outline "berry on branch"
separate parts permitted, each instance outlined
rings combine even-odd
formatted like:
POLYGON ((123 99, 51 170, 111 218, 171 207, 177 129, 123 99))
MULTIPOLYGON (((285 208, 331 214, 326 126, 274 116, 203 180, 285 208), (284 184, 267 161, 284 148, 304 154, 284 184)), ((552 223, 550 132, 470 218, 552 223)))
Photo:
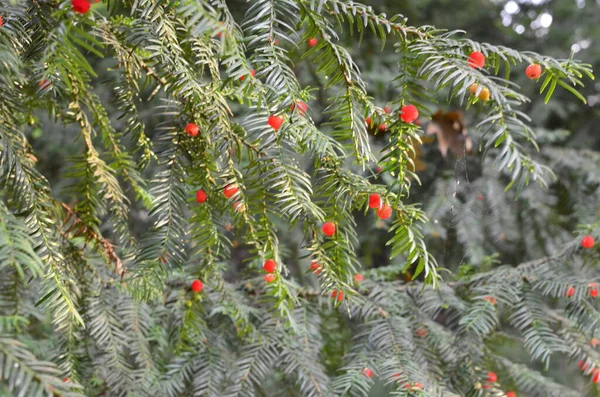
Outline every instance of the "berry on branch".
POLYGON ((575 288, 572 286, 568 289, 567 294, 568 295, 566 296, 571 297, 573 296, 575 292, 575 288))
POLYGON ((374 193, 369 196, 369 208, 376 209, 382 208, 381 207, 381 199, 379 195, 380 194, 374 193))
POLYGON ((305 102, 301 101, 297 101, 296 103, 292 103, 290 106, 290 110, 292 111, 297 110, 298 114, 304 116, 308 110, 308 106, 305 102))
POLYGON ((387 204, 383 204, 379 210, 377 211, 377 215, 380 219, 384 220, 390 218, 390 217, 392 214, 392 208, 391 206, 387 204))
POLYGON ((310 269, 313 273, 317 275, 320 274, 321 270, 321 266, 318 262, 314 261, 312 261, 310 265, 310 269))
POLYGON ((365 121, 368 127, 370 127, 372 124, 372 118, 370 117, 366 117, 365 121))
POLYGON ((542 73, 542 69, 541 65, 537 64, 532 64, 527 67, 525 72, 527 77, 532 80, 538 79, 541 75, 542 73))
POLYGON ((363 281, 364 278, 362 274, 359 273, 355 275, 354 278, 356 282, 360 282, 363 281))
POLYGON ((276 280, 276 275, 271 273, 264 275, 264 279, 266 283, 270 283, 276 280))
POLYGON ((363 373, 366 377, 371 378, 373 377, 373 372, 372 370, 368 368, 364 368, 363 371, 363 373))
POLYGON ((87 13, 89 10, 91 5, 89 1, 87 0, 71 0, 73 12, 74 11, 83 14, 87 13))
POLYGON ((488 372, 487 377, 487 381, 491 383, 496 383, 498 378, 496 373, 492 372, 488 372))
POLYGON ((508 391, 505 396, 506 397, 517 397, 517 394, 513 391, 508 391))
POLYGON ((590 287, 589 295, 594 298, 598 297, 599 291, 596 283, 591 283, 587 286, 590 287))
POLYGON ((190 123, 186 125, 185 130, 186 134, 191 137, 193 137, 197 136, 199 132, 199 128, 196 124, 192 123, 190 123))
POLYGON ((268 124, 276 131, 280 129, 280 128, 283 123, 283 117, 275 115, 271 115, 268 119, 268 124))
POLYGON ((333 290, 331 294, 332 298, 339 300, 337 301, 342 301, 344 297, 344 292, 342 291, 333 290))
POLYGON ((307 45, 310 47, 314 47, 316 46, 318 42, 317 38, 309 38, 307 41, 307 45))
POLYGON ((191 285, 191 289, 194 293, 198 293, 202 291, 203 289, 203 282, 197 279, 193 281, 191 285))
POLYGON ((479 93, 478 98, 478 99, 482 101, 486 101, 489 100, 490 96, 490 92, 488 88, 484 87, 484 89, 483 87, 479 93))
POLYGON ((271 259, 268 259, 268 260, 264 262, 263 268, 266 272, 270 273, 273 273, 276 269, 277 266, 275 261, 271 259))
POLYGON ((332 222, 326 222, 322 227, 322 232, 328 237, 330 237, 334 235, 336 231, 336 225, 332 222))
POLYGON ((207 196, 206 192, 202 189, 198 189, 196 193, 196 202, 199 203, 203 203, 207 200, 207 196))
MULTIPOLYGON (((256 75, 256 73, 254 69, 253 69, 251 70, 250 71, 250 75, 254 78, 256 75)), ((242 75, 241 77, 240 75, 240 81, 244 81, 246 76, 242 75)))
POLYGON ((229 185, 225 187, 223 191, 224 196, 228 199, 235 195, 238 191, 238 188, 232 185, 229 185))
POLYGON ((419 115, 418 109, 413 105, 406 105, 401 108, 401 112, 400 116, 402 120, 406 123, 411 123, 415 121, 418 117, 419 115))
POLYGON ((581 241, 581 246, 585 249, 589 249, 593 247, 595 243, 593 236, 587 235, 583 237, 581 241))
POLYGON ((468 66, 475 69, 479 69, 483 67, 485 64, 486 58, 484 54, 478 51, 474 51, 469 55, 468 60, 468 66))

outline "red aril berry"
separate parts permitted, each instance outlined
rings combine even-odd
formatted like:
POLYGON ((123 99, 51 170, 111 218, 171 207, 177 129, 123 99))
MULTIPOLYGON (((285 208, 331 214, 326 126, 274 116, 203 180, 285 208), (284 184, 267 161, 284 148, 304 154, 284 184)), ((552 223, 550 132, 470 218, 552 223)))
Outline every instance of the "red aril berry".
POLYGON ((373 372, 372 370, 368 368, 364 368, 363 371, 363 373, 366 377, 371 378, 373 377, 373 372))
POLYGON ((301 101, 297 101, 296 103, 292 103, 290 106, 290 110, 292 111, 297 110, 297 111, 300 115, 304 116, 308 110, 308 106, 305 102, 301 101))
POLYGON ((263 267, 264 270, 269 273, 273 273, 276 269, 277 266, 275 261, 271 259, 268 259, 268 260, 264 262, 263 267))
POLYGON ((223 192, 224 196, 228 199, 235 195, 238 191, 238 188, 232 185, 227 185, 223 190, 223 192))
MULTIPOLYGON (((250 71, 250 75, 253 77, 257 76, 256 75, 256 73, 254 69, 251 69, 250 71)), ((242 75, 240 78, 240 81, 244 81, 246 76, 242 75)))
POLYGON ((71 0, 73 12, 74 11, 83 14, 87 13, 89 10, 91 5, 89 1, 87 0, 71 0))
POLYGON ((421 337, 425 337, 427 334, 427 330, 423 328, 418 328, 416 332, 417 336, 421 337))
POLYGON ((185 128, 185 131, 188 136, 193 137, 197 136, 199 132, 199 128, 196 124, 192 123, 188 123, 185 128))
POLYGON ((379 195, 380 194, 374 193, 369 196, 369 208, 373 209, 377 209, 381 208, 381 199, 379 195))
POLYGON ((385 113, 390 114, 392 113, 391 107, 390 109, 388 106, 385 106, 383 109, 385 113))
POLYGON ((477 200, 479 201, 483 201, 484 199, 484 195, 480 194, 477 195, 477 200))
POLYGON ((274 115, 271 115, 268 119, 268 123, 275 131, 279 130, 281 126, 283 123, 283 117, 274 115))
POLYGON ((70 381, 68 377, 64 377, 62 381, 66 383, 70 381))
POLYGON ((593 373, 592 380, 594 383, 598 383, 600 380, 600 371, 599 369, 595 369, 593 373))
POLYGON ((280 42, 278 38, 276 38, 274 42, 275 45, 279 45, 280 42))
POLYGON ((376 168, 376 173, 381 173, 383 169, 381 168, 383 167, 379 166, 376 168))
POLYGON ((496 303, 496 299, 495 297, 487 296, 483 298, 485 299, 484 300, 489 302, 493 305, 497 304, 496 303))
POLYGON ((199 203, 203 203, 207 200, 207 196, 206 192, 202 189, 199 189, 196 193, 196 202, 199 203))
POLYGON ((3 18, 4 17, 0 16, 0 27, 4 26, 3 25, 3 18))
POLYGON ((44 79, 38 82, 38 87, 40 87, 40 89, 44 90, 51 86, 51 82, 46 79, 44 79))
POLYGON ((513 391, 509 391, 507 392, 505 397, 517 397, 517 394, 513 391))
POLYGON ((470 93, 473 95, 475 95, 478 89, 478 84, 475 83, 470 86, 470 93))
POLYGON ((584 360, 581 360, 578 364, 578 365, 581 370, 585 372, 587 370, 588 366, 588 364, 586 364, 584 360))
POLYGON ((360 282, 364 280, 364 279, 363 275, 359 273, 354 276, 354 280, 357 282, 360 282))
POLYGON ((387 125, 386 123, 382 123, 379 127, 380 132, 381 131, 385 131, 387 129, 387 125))
POLYGON ((411 123, 415 121, 418 117, 419 116, 418 109, 413 105, 406 105, 401 108, 401 112, 400 117, 405 123, 411 123))
POLYGON ((320 274, 321 270, 321 266, 318 262, 314 261, 312 261, 310 265, 310 269, 313 273, 317 275, 320 274))
POLYGON ((538 79, 541 75, 542 73, 542 69, 541 65, 537 64, 532 64, 527 67, 525 72, 527 77, 532 80, 538 79))
POLYGON ((266 283, 270 283, 276 280, 276 276, 277 275, 269 273, 264 275, 264 279, 266 283))
POLYGON ((488 372, 487 377, 487 381, 491 383, 495 383, 497 380, 498 379, 496 373, 492 372, 488 372))
POLYGON ((570 297, 572 297, 574 295, 575 291, 574 287, 571 286, 568 290, 567 292, 567 296, 570 297))
POLYGON ((243 212, 245 208, 244 204, 238 201, 239 202, 235 202, 232 204, 232 208, 236 211, 239 212, 243 212))
POLYGON ((581 246, 585 249, 589 249, 593 247, 595 243, 593 236, 587 235, 583 237, 581 241, 581 246))
POLYGON ((598 346, 599 342, 597 338, 592 338, 590 344, 591 342, 592 347, 594 347, 594 348, 598 346))
POLYGON ((598 297, 599 291, 596 283, 591 283, 587 286, 590 287, 589 295, 594 298, 598 297))
POLYGON ((193 281, 191 285, 191 289, 194 293, 198 293, 202 291, 203 289, 203 285, 202 281, 196 279, 196 280, 193 281))
POLYGON ((336 231, 336 225, 332 222, 326 222, 322 227, 322 232, 328 237, 330 237, 334 235, 336 231))
POLYGON ((333 290, 331 294, 332 298, 339 300, 337 301, 342 301, 344 296, 344 295, 343 291, 341 291, 333 290))
POLYGON ((383 204, 379 210, 377 211, 377 215, 380 219, 384 220, 390 218, 390 217, 392 214, 392 207, 387 204, 383 204))
POLYGON ((318 42, 317 38, 309 38, 307 41, 307 45, 310 47, 314 47, 316 46, 318 42))
POLYGON ((367 117, 365 120, 366 123, 369 128, 372 124, 372 119, 371 117, 367 117))
POLYGON ((468 66, 475 69, 479 69, 483 67, 485 64, 486 58, 484 54, 478 51, 474 51, 469 55, 468 60, 468 66))

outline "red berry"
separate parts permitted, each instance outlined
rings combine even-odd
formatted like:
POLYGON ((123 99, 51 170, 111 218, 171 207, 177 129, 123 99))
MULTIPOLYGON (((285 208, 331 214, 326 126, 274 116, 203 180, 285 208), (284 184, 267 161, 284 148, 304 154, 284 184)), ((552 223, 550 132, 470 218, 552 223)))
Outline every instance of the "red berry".
POLYGON ((279 130, 281 126, 283 123, 283 117, 274 115, 271 115, 268 119, 268 123, 275 131, 279 130))
POLYGON ((365 120, 365 121, 368 127, 369 125, 369 128, 372 124, 372 119, 371 117, 367 117, 365 120))
POLYGON ((381 207, 381 199, 379 195, 380 194, 374 193, 369 196, 369 208, 376 209, 382 208, 381 207))
POLYGON ((389 114, 393 111, 387 106, 386 105, 383 109, 385 113, 389 114))
POLYGON ((581 246, 586 249, 589 249, 593 247, 595 243, 593 236, 587 235, 583 237, 581 241, 581 246))
POLYGON ((185 130, 186 134, 191 137, 193 137, 197 136, 199 132, 199 128, 196 124, 192 123, 190 123, 186 125, 185 130))
POLYGON ((538 79, 541 75, 542 73, 542 69, 541 65, 537 64, 530 64, 526 69, 525 73, 528 78, 532 80, 538 79))
POLYGON ((234 210, 238 212, 242 212, 244 209, 245 208, 243 203, 239 202, 234 202, 232 206, 234 210))
POLYGON ((268 273, 270 274, 265 274, 264 277, 265 282, 270 283, 274 281, 275 281, 276 277, 274 274, 268 273))
POLYGON ((487 296, 483 298, 485 299, 484 300, 489 302, 493 305, 497 304, 496 303, 496 299, 495 297, 487 296))
POLYGON ((0 17, 0 27, 4 26, 3 25, 3 19, 1 15, 0 17))
POLYGON ((372 378, 373 374, 373 371, 372 370, 368 368, 364 368, 363 371, 363 373, 366 377, 371 378, 372 378))
POLYGON ((392 214, 392 207, 387 204, 383 204, 381 208, 377 211, 377 215, 380 219, 384 220, 390 218, 390 217, 392 214))
MULTIPOLYGON (((251 69, 250 71, 250 75, 253 77, 257 76, 256 75, 256 73, 254 69, 251 69)), ((242 75, 241 77, 240 75, 240 81, 244 81, 244 80, 246 76, 242 75)))
POLYGON ((387 129, 387 125, 386 123, 382 123, 379 127, 380 132, 381 131, 385 131, 387 129))
POLYGON ((307 41, 307 43, 309 47, 313 47, 317 45, 318 41, 317 38, 309 38, 307 41))
POLYGON ((593 373, 592 381, 595 383, 598 383, 600 380, 600 371, 599 369, 595 369, 593 373))
POLYGON ((517 397, 517 395, 514 391, 511 391, 507 392, 505 397, 517 397))
POLYGON ((38 87, 43 90, 47 89, 51 84, 51 82, 45 79, 42 80, 38 82, 38 87))
POLYGON ((318 262, 314 261, 310 263, 310 270, 313 271, 314 274, 320 274, 321 270, 321 266, 318 262))
POLYGON ((230 185, 229 185, 225 187, 223 191, 224 196, 228 199, 235 195, 238 191, 238 188, 234 186, 230 185))
POLYGON ((201 189, 196 192, 196 199, 197 203, 204 203, 207 199, 207 195, 205 191, 201 189))
POLYGON ((199 279, 198 281, 197 279, 193 281, 191 285, 191 288, 193 292, 198 293, 202 291, 203 289, 203 284, 199 279))
POLYGON ((275 45, 279 45, 279 39, 276 38, 274 42, 275 45))
POLYGON ((479 201, 483 201, 484 199, 484 195, 480 194, 477 195, 477 200, 479 201))
POLYGON ((588 286, 591 288, 589 293, 591 297, 598 297, 599 292, 596 283, 590 283, 588 286))
POLYGON ((570 297, 572 297, 574 295, 575 291, 574 287, 571 286, 568 290, 567 292, 567 296, 570 297))
POLYGON ((401 112, 400 116, 402 120, 406 123, 411 123, 415 121, 418 117, 419 116, 418 109, 413 105, 406 105, 401 108, 401 112))
POLYGON ((89 1, 87 0, 71 0, 73 12, 74 11, 83 14, 87 13, 89 10, 91 5, 89 1))
POLYGON ((344 296, 344 295, 343 291, 339 291, 335 290, 331 293, 332 298, 336 299, 336 297, 338 301, 342 301, 344 296))
POLYGON ((330 237, 334 235, 336 231, 336 225, 332 222, 326 222, 322 227, 322 232, 328 237, 330 237))
POLYGON ((486 58, 484 54, 478 51, 474 51, 469 55, 468 62, 468 66, 472 68, 477 69, 482 68, 485 64, 486 58))
POLYGON ((354 278, 356 282, 360 282, 363 281, 364 278, 362 274, 356 274, 354 277, 354 278))
POLYGON ((488 372, 487 377, 487 381, 491 383, 495 383, 497 380, 498 379, 496 373, 492 372, 488 372))
POLYGON ((276 269, 277 266, 275 261, 271 259, 268 259, 268 260, 264 262, 263 268, 266 272, 270 273, 273 273, 276 269))
POLYGON ((290 106, 290 110, 293 111, 296 109, 299 114, 303 116, 305 115, 308 110, 308 105, 302 101, 297 101, 296 103, 292 103, 290 106))
POLYGON ((382 171, 382 167, 378 166, 376 169, 376 171, 377 173, 381 173, 382 171))
POLYGON ((427 334, 427 330, 423 328, 418 328, 416 332, 417 336, 421 337, 425 337, 427 334))
POLYGON ((581 360, 578 365, 581 370, 585 372, 587 370, 588 366, 588 364, 586 364, 584 360, 581 360))
POLYGON ((65 378, 64 377, 62 381, 66 383, 67 382, 69 382, 69 379, 70 378, 66 377, 65 378))
POLYGON ((592 338, 591 342, 590 342, 591 344, 594 348, 598 346, 599 342, 597 338, 592 338))

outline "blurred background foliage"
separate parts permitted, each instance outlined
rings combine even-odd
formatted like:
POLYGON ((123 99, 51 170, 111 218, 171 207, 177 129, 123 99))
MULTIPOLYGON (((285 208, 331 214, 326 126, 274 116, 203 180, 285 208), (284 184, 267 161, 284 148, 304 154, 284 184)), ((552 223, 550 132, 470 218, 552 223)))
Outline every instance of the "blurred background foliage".
MULTIPOLYGON (((432 220, 425 230, 429 247, 441 266, 461 275, 470 273, 473 267, 491 268, 499 262, 517 264, 549 254, 571 239, 578 223, 596 223, 600 214, 598 156, 589 151, 600 151, 600 82, 589 83, 581 90, 588 103, 584 105, 565 90, 557 90, 547 106, 539 92, 540 85, 525 78, 524 65, 512 69, 510 77, 532 101, 522 111, 531 116, 542 147, 539 157, 554 168, 558 178, 548 191, 533 184, 522 192, 518 200, 515 191, 503 192, 508 179, 502 180, 488 160, 482 160, 478 151, 459 157, 442 157, 435 140, 429 135, 419 155, 421 185, 415 183, 410 200, 423 203, 432 220)), ((374 9, 389 15, 402 13, 412 26, 433 25, 441 29, 464 29, 474 40, 542 53, 558 58, 566 58, 573 54, 582 61, 592 64, 595 71, 600 70, 600 0, 366 0, 374 9)), ((31 131, 31 141, 38 156, 38 167, 56 189, 54 194, 64 201, 70 203, 67 187, 72 181, 59 179, 71 156, 81 152, 82 142, 72 138, 79 135, 75 126, 65 126, 47 117, 43 128, 31 131)), ((346 30, 342 38, 369 83, 369 93, 382 108, 399 94, 392 81, 397 74, 398 56, 389 42, 381 52, 380 44, 367 33, 361 43, 346 30)), ((388 262, 389 253, 384 245, 386 229, 376 223, 361 222, 358 214, 361 259, 365 268, 381 268, 405 265, 388 262)), ((328 96, 311 60, 300 58, 307 45, 299 43, 297 49, 283 43, 297 62, 294 69, 303 85, 315 88, 310 106, 312 116, 317 124, 321 122, 328 96)), ((298 248, 302 237, 301 231, 290 230, 282 241, 290 258, 287 263, 295 278, 310 282, 306 273, 308 262, 298 248)), ((551 376, 582 391, 590 381, 566 359, 552 361, 551 376)), ((335 338, 324 347, 330 369, 338 368, 345 349, 341 338, 335 338)), ((474 126, 485 112, 476 105, 464 112, 464 124, 477 150, 478 140, 474 126)), ((138 202, 132 209, 133 230, 139 234, 148 227, 148 211, 138 202)), ((520 347, 501 343, 499 349, 516 360, 531 364, 529 355, 520 347)), ((465 106, 458 103, 447 103, 441 95, 438 103, 430 105, 430 113, 453 111, 465 106)), ((159 132, 151 127, 158 121, 152 113, 154 103, 148 103, 144 115, 150 137, 154 139, 159 132)), ((233 238, 239 262, 233 265, 229 277, 236 279, 236 268, 241 269, 245 248, 233 238)), ((94 84, 103 102, 107 104, 114 94, 110 85, 94 84)), ((241 0, 229 0, 230 9, 243 13, 248 6, 241 0)), ((92 59, 99 72, 115 62, 110 59, 92 59)), ((385 131, 373 137, 373 145, 385 146, 385 131)), ((116 118, 119 112, 108 107, 116 129, 123 125, 116 118)), ((110 71, 96 77, 99 83, 111 81, 110 71)), ((242 105, 231 104, 237 116, 243 116, 242 105)), ((156 171, 154 163, 144 171, 149 177, 156 171)), ((380 184, 392 179, 384 174, 376 178, 380 184)), ((373 388, 372 396, 384 395, 381 389, 373 388)), ((374 165, 368 172, 378 175, 374 165)), ((426 128, 428 120, 424 117, 421 121, 426 128)))

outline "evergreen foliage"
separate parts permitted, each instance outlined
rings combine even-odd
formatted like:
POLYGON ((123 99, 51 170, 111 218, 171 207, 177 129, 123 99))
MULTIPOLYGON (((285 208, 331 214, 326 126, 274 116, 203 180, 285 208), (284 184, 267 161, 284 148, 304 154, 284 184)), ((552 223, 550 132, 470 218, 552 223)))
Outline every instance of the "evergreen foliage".
POLYGON ((559 147, 565 136, 553 131, 534 131, 520 107, 529 100, 508 77, 532 63, 543 65, 539 91, 547 103, 558 88, 585 102, 578 89, 593 78, 590 66, 571 58, 562 59, 469 40, 462 32, 412 26, 400 15, 389 17, 357 2, 338 0, 252 0, 239 11, 222 0, 107 0, 83 14, 75 12, 71 1, 1 1, 0 6, 0 221, 0 395, 7 396, 407 396, 500 396, 510 390, 529 397, 582 395, 547 372, 554 361, 584 362, 586 376, 600 368, 600 354, 589 342, 600 335, 598 302, 590 294, 599 275, 600 248, 582 249, 583 234, 599 239, 600 153, 559 147), (473 135, 483 156, 468 155, 456 160, 453 172, 417 172, 425 132, 420 124, 401 122, 399 109, 408 104, 416 105, 423 119, 431 117, 440 101, 467 109, 478 119, 473 135), (388 114, 372 97, 357 54, 376 40, 384 49, 393 46, 398 67, 391 84, 396 94, 388 114), (60 128, 69 149, 68 167, 53 177, 39 167, 35 133, 60 128), (394 208, 392 218, 378 221, 366 210, 372 192, 394 208), (484 69, 469 68, 467 58, 472 51, 480 51, 488 58, 484 69), (490 101, 479 100, 468 91, 475 83, 490 90, 490 101), (267 283, 262 266, 266 259, 276 260, 275 280, 267 283), (301 83, 296 68, 307 63, 314 88, 301 83), (275 130, 266 122, 271 114, 284 117, 282 128, 275 130), (510 352, 525 349, 532 361, 520 363, 510 352), (334 222, 337 231, 329 238, 320 229, 325 222, 334 222), (327 106, 302 109, 301 102, 311 105, 316 95, 327 106), (194 278, 206 284, 199 294, 189 289, 194 278), (184 132, 189 122, 201 130, 194 138, 184 132), (207 192, 206 203, 194 201, 198 188, 207 192), (382 123, 386 123, 384 138, 370 135, 382 123), (230 197, 223 197, 225 187, 239 189, 230 197), (486 381, 490 370, 498 374, 498 381, 486 381), (348 45, 347 33, 358 37, 348 45))

